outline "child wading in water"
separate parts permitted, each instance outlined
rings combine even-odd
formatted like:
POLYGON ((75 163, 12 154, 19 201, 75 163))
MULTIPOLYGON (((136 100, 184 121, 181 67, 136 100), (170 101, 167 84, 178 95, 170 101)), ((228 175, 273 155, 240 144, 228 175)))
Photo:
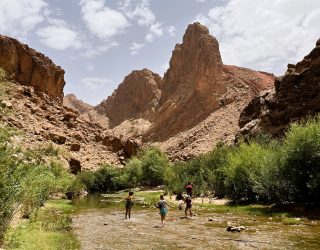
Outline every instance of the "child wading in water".
POLYGON ((171 209, 173 207, 169 205, 164 199, 164 195, 160 195, 160 199, 158 203, 157 204, 157 209, 158 207, 160 211, 162 227, 164 227, 165 221, 166 216, 168 211, 167 207, 168 205, 171 209))
POLYGON ((129 218, 130 220, 131 214, 131 209, 133 205, 133 194, 135 194, 131 191, 130 190, 128 197, 125 198, 125 204, 126 210, 125 219, 129 218))
POLYGON ((191 218, 193 214, 192 213, 192 209, 191 211, 192 207, 192 200, 190 195, 187 195, 187 196, 184 201, 186 204, 185 213, 185 217, 187 217, 187 213, 188 209, 189 211, 191 218))

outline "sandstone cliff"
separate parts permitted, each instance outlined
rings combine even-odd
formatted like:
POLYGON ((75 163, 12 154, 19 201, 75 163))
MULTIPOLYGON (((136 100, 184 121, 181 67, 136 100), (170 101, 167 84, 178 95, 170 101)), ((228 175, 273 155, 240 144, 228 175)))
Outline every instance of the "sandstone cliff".
POLYGON ((240 134, 247 136, 253 135, 258 132, 264 132, 276 136, 281 135, 288 126, 290 122, 298 121, 307 116, 312 116, 320 111, 320 38, 314 49, 301 61, 295 65, 289 63, 288 69, 284 76, 278 78, 275 82, 274 89, 264 92, 259 96, 253 99, 247 107, 243 111, 239 120, 240 134))
POLYGON ((64 77, 64 70, 60 67, 55 65, 49 58, 21 43, 15 39, 0 35, 0 66, 17 81, 21 84, 31 86, 38 92, 42 92, 48 94, 51 98, 56 98, 62 101, 63 95, 63 89, 65 84, 64 77))
POLYGON ((239 129, 238 123, 240 114, 242 110, 250 101, 255 96, 257 96, 260 91, 269 88, 273 85, 275 77, 269 74, 235 66, 224 65, 223 82, 227 88, 227 92, 219 97, 220 107, 210 114, 203 120, 190 129, 182 131, 166 140, 156 143, 160 148, 166 152, 172 160, 186 160, 194 157, 200 154, 206 153, 213 149, 218 142, 223 142, 227 144, 232 144, 239 129))
POLYGON ((130 119, 135 119, 142 118, 148 121, 153 122, 155 118, 155 114, 161 94, 161 77, 158 75, 147 69, 136 70, 129 74, 114 92, 114 93, 94 109, 99 113, 105 115, 109 118, 109 124, 111 128, 115 127, 124 121, 130 119))
POLYGON ((129 137, 142 138, 145 143, 156 144, 168 154, 172 160, 177 159, 187 159, 209 151, 220 141, 227 143, 232 143, 235 135, 239 130, 238 123, 240 113, 253 97, 258 95, 260 91, 273 87, 275 75, 234 66, 223 65, 219 50, 219 45, 216 39, 210 35, 207 28, 196 22, 188 26, 182 43, 175 46, 170 62, 170 66, 163 79, 148 70, 135 71, 128 76, 111 97, 96 107, 99 112, 106 115, 112 120, 111 131, 118 136, 125 138, 129 137))
MULTIPOLYGON (((227 116, 232 116, 233 123, 238 120, 240 111, 248 102, 253 96, 257 95, 260 91, 268 88, 273 84, 274 76, 269 74, 232 66, 223 65, 219 49, 219 45, 216 39, 210 35, 206 27, 198 23, 189 25, 183 38, 183 43, 175 46, 170 63, 170 67, 165 74, 163 81, 162 93, 156 117, 155 122, 144 138, 145 141, 164 141, 181 132, 189 130, 205 120, 212 112, 216 112, 220 109, 232 103, 237 109, 230 114, 224 114, 227 116)), ((227 126, 227 128, 232 127, 228 134, 233 135, 237 128, 233 126, 227 126)), ((212 140, 216 143, 218 140, 212 140)))
POLYGON ((223 66, 219 50, 219 45, 216 39, 210 35, 207 28, 198 23, 195 23, 188 26, 184 36, 182 44, 177 44, 173 52, 168 71, 164 75, 161 99, 160 100, 155 122, 147 137, 153 140, 163 140, 184 130, 192 127, 201 121, 213 111, 220 107, 218 97, 227 91, 222 82, 223 66))

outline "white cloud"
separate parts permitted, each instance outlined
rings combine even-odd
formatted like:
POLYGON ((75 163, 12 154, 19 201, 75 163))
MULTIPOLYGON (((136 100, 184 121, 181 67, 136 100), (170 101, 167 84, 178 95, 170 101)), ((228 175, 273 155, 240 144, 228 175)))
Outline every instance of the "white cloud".
POLYGON ((150 8, 150 4, 149 0, 135 1, 126 0, 121 3, 120 4, 120 9, 124 11, 125 15, 130 19, 137 20, 138 24, 144 26, 149 26, 153 24, 156 20, 155 14, 153 12, 150 8), (134 7, 134 3, 136 4, 134 7))
POLYGON ((96 68, 95 67, 94 65, 90 63, 87 67, 88 71, 92 71, 96 68))
POLYGON ((53 49, 60 50, 64 50, 70 48, 76 49, 80 49, 82 46, 80 35, 79 33, 67 27, 67 26, 66 22, 60 19, 48 19, 49 25, 43 28, 39 29, 36 33, 40 38, 40 42, 46 46, 53 49))
POLYGON ((131 52, 129 53, 132 55, 134 55, 138 54, 139 50, 143 48, 145 44, 141 43, 137 43, 133 42, 130 47, 131 48, 129 48, 131 52))
POLYGON ((170 26, 164 27, 163 28, 162 23, 156 22, 150 26, 149 31, 145 37, 145 39, 147 42, 151 42, 156 38, 162 37, 165 33, 170 35, 171 36, 175 36, 176 29, 174 26, 170 26))
POLYGON ((145 40, 148 42, 152 42, 155 38, 154 34, 150 33, 149 33, 145 36, 145 40))
POLYGON ((82 17, 85 22, 87 27, 90 31, 92 33, 101 39, 105 40, 122 32, 127 28, 130 24, 125 16, 120 12, 112 9, 106 6, 104 0, 81 0, 80 2, 82 17))
POLYGON ((84 78, 79 81, 82 87, 89 89, 93 91, 103 87, 105 87, 109 84, 113 82, 112 80, 107 78, 91 77, 87 77, 85 78, 84 78))
POLYGON ((196 2, 200 2, 201 3, 206 2, 206 0, 195 0, 196 2))
POLYGON ((167 33, 171 36, 175 36, 176 28, 175 27, 171 25, 171 26, 166 27, 166 29, 167 33))
POLYGON ((95 46, 97 47, 88 46, 86 51, 83 55, 84 57, 89 58, 93 58, 97 56, 101 55, 107 52, 111 49, 114 48, 119 47, 119 43, 117 42, 109 42, 111 43, 95 46))
POLYGON ((297 62, 314 47, 316 39, 320 37, 320 31, 319 27, 320 19, 320 2, 317 0, 279 0, 275 1, 263 0, 258 1, 244 0, 230 0, 223 6, 217 7, 210 10, 207 15, 199 15, 196 19, 208 26, 211 34, 215 36, 219 40, 222 56, 224 63, 248 67, 273 72, 277 74, 283 74, 286 66, 288 62, 297 62))
POLYGON ((161 23, 157 22, 153 24, 150 27, 149 32, 146 36, 146 38, 145 36, 146 41, 151 42, 157 37, 161 37, 163 35, 164 31, 164 30, 161 23))
POLYGON ((171 36, 175 36, 175 27, 173 26, 163 27, 162 23, 158 22, 156 17, 154 13, 150 7, 150 0, 123 0, 119 2, 119 9, 124 12, 129 19, 137 21, 138 25, 145 26, 148 28, 148 32, 144 39, 148 42, 152 42, 156 38, 162 37, 165 32, 171 36))
POLYGON ((31 31, 40 23, 44 20, 44 17, 48 14, 47 10, 48 6, 46 2, 42 0, 1 0, 0 9, 0 33, 12 36, 24 37, 31 31))

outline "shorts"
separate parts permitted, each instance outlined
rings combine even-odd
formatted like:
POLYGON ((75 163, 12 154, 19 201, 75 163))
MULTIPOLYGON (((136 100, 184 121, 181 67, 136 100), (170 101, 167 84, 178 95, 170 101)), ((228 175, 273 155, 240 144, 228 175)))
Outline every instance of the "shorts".
POLYGON ((187 209, 191 209, 192 208, 192 204, 187 204, 186 207, 187 209))
POLYGON ((162 215, 166 215, 167 213, 167 209, 165 208, 161 208, 160 211, 161 216, 162 215))

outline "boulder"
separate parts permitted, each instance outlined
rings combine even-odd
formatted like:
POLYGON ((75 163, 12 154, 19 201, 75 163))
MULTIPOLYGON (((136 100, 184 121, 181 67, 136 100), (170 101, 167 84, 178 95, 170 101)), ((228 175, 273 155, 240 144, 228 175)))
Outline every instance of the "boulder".
POLYGON ((67 139, 68 138, 64 135, 57 132, 50 132, 48 136, 49 136, 49 139, 58 144, 65 144, 65 143, 67 139))
POLYGON ((68 112, 63 115, 63 119, 62 120, 68 123, 69 123, 76 120, 77 117, 75 113, 69 112, 68 112))
POLYGON ((118 151, 122 150, 123 147, 121 139, 117 138, 119 137, 111 136, 106 136, 103 140, 103 145, 107 147, 110 151, 114 152, 118 152, 118 151))
POLYGON ((246 229, 244 226, 231 226, 229 225, 226 230, 230 232, 240 232, 246 229))
POLYGON ((80 151, 81 146, 80 145, 79 143, 74 143, 70 144, 70 150, 73 151, 80 151))
POLYGON ((138 141, 131 139, 127 139, 129 140, 126 140, 123 147, 125 156, 127 157, 125 158, 130 158, 135 155, 136 155, 138 151, 141 146, 141 145, 138 141))

